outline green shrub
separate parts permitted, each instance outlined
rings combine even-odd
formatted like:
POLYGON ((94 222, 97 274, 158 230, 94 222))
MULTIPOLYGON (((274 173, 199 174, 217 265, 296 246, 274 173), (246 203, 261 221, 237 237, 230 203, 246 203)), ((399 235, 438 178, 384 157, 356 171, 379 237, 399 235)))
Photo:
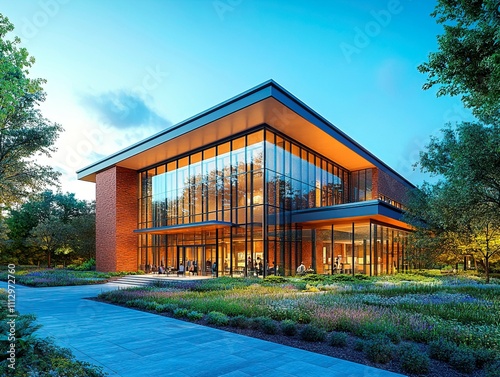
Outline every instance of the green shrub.
POLYGON ((282 276, 270 275, 263 279, 264 282, 276 284, 282 284, 287 282, 288 280, 288 279, 282 276))
POLYGON ((355 276, 354 276, 356 280, 367 281, 372 280, 372 277, 368 276, 370 275, 362 274, 355 274, 355 276))
MULTIPOLYGON (((37 331, 42 325, 37 324, 35 315, 31 314, 24 314, 22 315, 18 315, 15 319, 15 330, 14 335, 16 339, 16 356, 19 357, 32 351, 32 343, 36 340, 36 336, 32 334, 37 331)), ((7 334, 10 334, 9 318, 6 317, 8 312, 7 309, 7 305, 4 306, 0 314, 0 328, 1 334, 6 336, 0 337, 0 360, 7 357, 8 351, 11 343, 8 339, 7 334)))
POLYGON ((214 325, 223 326, 228 325, 229 321, 229 317, 225 314, 220 312, 212 311, 207 314, 207 322, 214 325))
POLYGON ((191 320, 199 320, 203 318, 204 314, 197 311, 189 311, 187 314, 187 318, 191 320))
POLYGON ((453 368, 461 372, 466 373, 472 373, 475 369, 476 364, 476 360, 474 354, 468 350, 460 347, 457 347, 454 353, 450 356, 449 363, 453 368))
POLYGON ((273 335, 278 333, 279 332, 279 328, 276 322, 273 320, 267 317, 262 317, 260 321, 259 322, 259 326, 260 328, 264 333, 273 335))
POLYGON ((356 280, 352 275, 346 274, 337 274, 329 276, 329 280, 335 282, 353 282, 356 280))
POLYGON ((189 310, 185 308, 178 308, 173 311, 173 316, 177 318, 181 318, 186 317, 188 316, 189 310))
POLYGON ((353 348, 355 351, 364 351, 365 341, 361 339, 357 339, 354 343, 353 348))
POLYGON ((313 325, 309 324, 304 326, 300 332, 300 338, 305 341, 312 342, 321 342, 325 340, 326 338, 326 333, 324 330, 313 325))
POLYGON ((403 370, 408 373, 415 374, 426 374, 429 372, 430 362, 429 356, 425 353, 420 350, 416 345, 410 344, 405 344, 401 346, 399 356, 400 354, 401 365, 403 370))
POLYGON ((315 274, 308 274, 302 277, 303 282, 304 281, 309 282, 323 282, 329 280, 327 275, 315 274))
POLYGON ((165 304, 159 304, 157 308, 157 311, 160 312, 165 312, 172 313, 179 307, 175 304, 167 303, 165 304))
POLYGON ((485 371, 485 377, 500 377, 500 360, 497 360, 493 362, 486 366, 485 371))
POLYGON ((372 338, 366 341, 364 347, 364 351, 366 355, 369 360, 376 363, 380 363, 384 364, 392 360, 393 356, 393 345, 387 337, 375 337, 377 338, 372 338))
POLYGON ((429 343, 429 354, 431 358, 437 360, 445 362, 449 361, 450 357, 455 351, 457 347, 454 343, 442 339, 438 339, 440 340, 433 341, 429 343))
POLYGON ((386 329, 383 333, 383 335, 387 336, 391 341, 391 342, 395 344, 399 344, 401 341, 401 336, 397 329, 392 328, 390 329, 386 329))
POLYGON ((243 315, 237 315, 239 316, 230 317, 228 323, 231 327, 245 329, 250 327, 251 325, 251 320, 247 317, 243 315))
POLYGON ((285 320, 283 321, 282 321, 280 326, 282 331, 284 335, 289 336, 293 336, 297 334, 297 325, 295 321, 291 320, 285 320))
POLYGON ((94 258, 90 258, 90 259, 84 262, 80 265, 74 268, 77 271, 90 271, 95 270, 96 262, 94 258))
POLYGON ((347 346, 347 337, 348 339, 347 333, 341 332, 332 332, 329 337, 329 343, 331 346, 338 347, 343 347, 347 346))
POLYGON ((494 351, 489 349, 479 349, 474 351, 474 355, 476 360, 476 367, 479 369, 483 368, 483 367, 489 363, 493 362, 496 358, 497 352, 494 351))
POLYGON ((256 329, 262 330, 264 332, 268 334, 276 334, 280 331, 279 330, 278 326, 275 321, 267 317, 266 317, 260 316, 262 317, 257 317, 253 319, 253 328, 256 329))

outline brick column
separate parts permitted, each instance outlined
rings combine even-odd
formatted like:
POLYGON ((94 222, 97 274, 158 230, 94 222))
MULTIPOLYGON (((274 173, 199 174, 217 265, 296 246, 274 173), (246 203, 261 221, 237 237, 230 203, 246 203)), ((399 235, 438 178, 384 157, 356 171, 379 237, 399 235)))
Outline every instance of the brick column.
POLYGON ((97 174, 96 179, 96 269, 103 272, 124 271, 137 271, 137 244, 138 236, 132 232, 137 228, 138 208, 137 202, 138 188, 137 171, 119 167, 113 167, 97 174))

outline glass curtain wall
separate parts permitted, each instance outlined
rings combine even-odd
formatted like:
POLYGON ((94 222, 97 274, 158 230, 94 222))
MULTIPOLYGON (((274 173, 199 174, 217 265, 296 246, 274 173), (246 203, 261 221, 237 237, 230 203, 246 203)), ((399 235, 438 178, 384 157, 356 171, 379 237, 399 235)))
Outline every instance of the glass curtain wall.
POLYGON ((270 263, 276 266, 274 271, 270 269, 271 273, 290 275, 295 273, 295 269, 302 262, 308 267, 316 264, 312 257, 317 258, 312 251, 312 241, 310 232, 303 232, 301 228, 291 223, 291 212, 297 210, 329 206, 349 202, 349 172, 340 166, 299 144, 272 130, 266 130, 265 145, 266 218, 267 246, 270 263))
POLYGON ((258 266, 258 262, 263 263, 263 243, 262 226, 264 213, 263 208, 263 150, 264 130, 259 130, 181 157, 140 173, 139 220, 138 229, 149 229, 191 225, 185 230, 177 233, 169 231, 159 235, 146 234, 140 235, 139 252, 140 268, 147 270, 163 264, 177 270, 182 263, 186 269, 195 259, 199 274, 211 272, 214 265, 216 274, 246 274, 245 268, 248 258, 258 266), (216 229, 204 230, 203 224, 208 222, 217 223, 216 229))
POLYGON ((140 235, 138 255, 140 269, 150 271, 161 265, 175 269, 183 265, 186 270, 196 262, 197 274, 207 274, 240 276, 293 275, 301 261, 319 273, 363 273, 375 275, 403 268, 404 248, 400 241, 402 233, 386 227, 373 224, 353 224, 329 226, 316 229, 304 229, 291 222, 292 211, 371 199, 371 169, 352 173, 301 145, 272 130, 263 127, 179 157, 139 173, 139 209, 138 228, 149 231, 140 235))
POLYGON ((359 273, 370 275, 391 274, 405 270, 406 260, 405 249, 408 232, 386 226, 373 223, 347 223, 326 226, 319 228, 304 230, 308 240, 311 244, 313 252, 310 258, 314 272, 322 274, 355 274, 359 273))

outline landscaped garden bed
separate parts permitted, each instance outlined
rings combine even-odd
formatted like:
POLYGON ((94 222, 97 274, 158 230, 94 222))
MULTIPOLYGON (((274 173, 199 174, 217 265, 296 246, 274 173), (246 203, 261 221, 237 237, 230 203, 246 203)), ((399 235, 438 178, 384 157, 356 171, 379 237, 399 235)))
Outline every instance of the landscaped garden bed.
MULTIPOLYGON (((122 276, 128 273, 105 273, 93 271, 78 271, 66 269, 30 269, 16 269, 15 276, 16 284, 19 284, 34 287, 43 287, 66 286, 79 285, 98 284, 105 283, 116 277, 122 276)), ((8 281, 8 271, 0 271, 0 281, 8 281)))
POLYGON ((131 307, 265 339, 409 375, 448 376, 472 375, 477 376, 500 376, 500 285, 496 282, 487 285, 471 277, 400 274, 393 276, 375 278, 340 275, 328 276, 309 275, 302 278, 273 277, 264 279, 221 278, 201 281, 165 282, 161 286, 118 290, 100 294, 98 300, 131 307))

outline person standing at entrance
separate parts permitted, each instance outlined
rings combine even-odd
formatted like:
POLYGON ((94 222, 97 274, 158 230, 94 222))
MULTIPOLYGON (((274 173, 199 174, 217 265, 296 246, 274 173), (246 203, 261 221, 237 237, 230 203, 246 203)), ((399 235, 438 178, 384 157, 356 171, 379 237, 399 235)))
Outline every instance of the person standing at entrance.
POLYGON ((252 275, 254 271, 254 266, 251 257, 248 257, 247 262, 247 275, 250 276, 252 275))

